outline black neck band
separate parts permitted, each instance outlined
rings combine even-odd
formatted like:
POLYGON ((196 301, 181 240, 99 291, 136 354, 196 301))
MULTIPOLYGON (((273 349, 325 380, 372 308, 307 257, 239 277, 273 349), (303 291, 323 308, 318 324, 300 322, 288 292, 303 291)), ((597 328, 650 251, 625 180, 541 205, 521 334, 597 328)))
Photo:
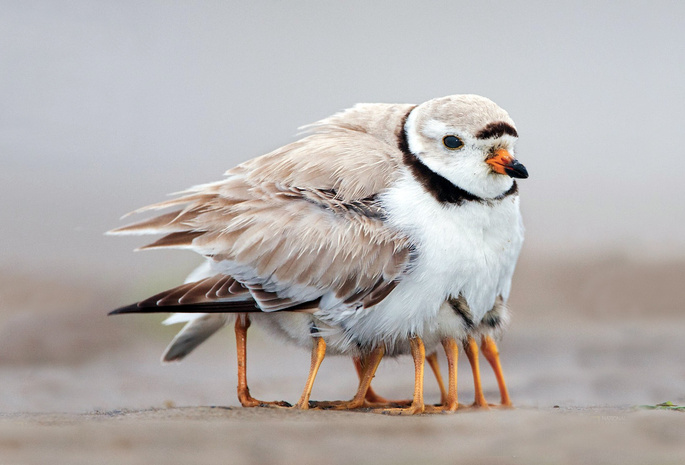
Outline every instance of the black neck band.
MULTIPOLYGON (((469 201, 484 202, 488 201, 469 192, 455 185, 447 179, 434 172, 427 166, 415 155, 410 150, 406 130, 406 122, 413 108, 404 116, 401 125, 400 132, 398 136, 398 146, 403 154, 403 162, 408 166, 412 173, 428 192, 438 201, 442 203, 448 203, 460 205, 465 202, 469 201)), ((511 195, 517 194, 518 190, 517 183, 514 181, 510 189, 496 198, 489 200, 500 200, 511 195)))
POLYGON ((468 192, 460 188, 445 178, 434 172, 428 167, 416 156, 410 151, 406 132, 406 122, 411 110, 405 116, 402 121, 400 132, 398 139, 398 146, 403 154, 403 161, 409 168, 414 176, 419 180, 426 190, 437 200, 442 203, 451 203, 459 205, 466 201, 483 201, 485 200, 468 192))

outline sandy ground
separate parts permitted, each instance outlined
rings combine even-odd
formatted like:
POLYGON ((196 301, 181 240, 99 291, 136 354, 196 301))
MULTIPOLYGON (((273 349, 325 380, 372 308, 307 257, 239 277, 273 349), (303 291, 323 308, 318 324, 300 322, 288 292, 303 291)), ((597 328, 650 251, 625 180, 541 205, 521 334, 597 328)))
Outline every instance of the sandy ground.
MULTIPOLYGON (((504 368, 516 409, 401 418, 362 412, 327 412, 240 408, 235 397, 235 355, 233 332, 225 329, 182 363, 161 366, 158 358, 175 329, 157 326, 163 316, 104 317, 106 310, 121 303, 123 291, 2 273, 0 328, 0 463, 206 463, 220 461, 231 463, 450 463, 468 459, 469 463, 681 463, 685 460, 685 417, 681 412, 641 409, 637 406, 668 401, 685 405, 684 329, 685 263, 639 262, 614 257, 601 260, 576 260, 553 264, 548 260, 523 258, 512 295, 513 322, 501 345, 504 368)), ((282 345, 256 328, 249 336, 249 379, 253 395, 268 400, 297 400, 308 368, 308 352, 282 345)), ((318 399, 350 398, 356 383, 353 366, 348 359, 331 357, 323 363, 312 398, 318 399)), ((389 397, 408 397, 412 390, 412 367, 409 358, 384 361, 374 382, 377 391, 389 397)), ((462 356, 459 381, 460 401, 467 403, 473 395, 469 369, 462 356)), ((497 386, 488 368, 484 367, 484 385, 488 399, 497 401, 497 386)), ((430 376, 426 377, 426 401, 438 401, 438 390, 430 376)))
POLYGON ((75 415, 24 415, 0 419, 0 429, 3 463, 103 463, 202 463, 263 464, 282 463, 315 464, 375 463, 382 464, 427 463, 480 463, 513 464, 586 463, 633 464, 644 463, 681 464, 685 448, 682 439, 682 414, 656 411, 627 411, 620 409, 528 409, 405 418, 359 413, 277 411, 262 409, 192 407, 156 410, 75 415))

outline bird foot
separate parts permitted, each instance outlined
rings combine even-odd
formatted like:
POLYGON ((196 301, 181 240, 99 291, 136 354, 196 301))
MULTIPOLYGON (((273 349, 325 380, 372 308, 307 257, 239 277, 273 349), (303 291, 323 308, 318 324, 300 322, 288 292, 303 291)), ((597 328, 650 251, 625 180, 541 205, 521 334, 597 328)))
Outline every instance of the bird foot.
POLYGON ((376 409, 370 410, 374 413, 378 413, 386 415, 395 415, 400 416, 421 414, 426 411, 426 407, 422 404, 412 404, 408 407, 386 408, 380 409, 376 409))
POLYGON ((350 410, 366 408, 371 408, 371 404, 365 400, 361 400, 361 401, 353 399, 348 401, 309 401, 310 408, 316 409, 329 410, 350 410))
POLYGON ((511 410, 515 409, 515 408, 511 402, 507 402, 509 403, 495 404, 490 404, 488 405, 492 408, 506 410, 511 410))
POLYGON ((411 399, 397 400, 393 400, 387 399, 374 393, 374 394, 365 396, 365 403, 370 406, 377 407, 398 407, 407 406, 411 405, 412 401, 411 399))
POLYGON ((262 401, 251 397, 239 399, 242 406, 246 408, 260 407, 267 408, 290 408, 293 406, 291 404, 285 401, 262 401))
POLYGON ((515 409, 511 403, 506 404, 502 404, 482 403, 475 402, 466 408, 473 409, 483 410, 498 409, 515 409))
POLYGON ((427 405, 425 409, 424 413, 453 413, 459 410, 462 410, 468 407, 464 405, 456 403, 445 403, 447 404, 427 405))
POLYGON ((491 405, 486 402, 482 403, 478 402, 474 402, 474 403, 467 407, 470 409, 484 410, 489 410, 491 406, 491 405))

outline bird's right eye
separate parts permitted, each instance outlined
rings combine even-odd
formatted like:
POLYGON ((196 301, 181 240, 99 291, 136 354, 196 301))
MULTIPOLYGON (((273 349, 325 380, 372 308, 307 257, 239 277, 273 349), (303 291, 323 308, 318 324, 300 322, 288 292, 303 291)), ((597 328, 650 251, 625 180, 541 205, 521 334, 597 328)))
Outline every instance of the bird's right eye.
POLYGON ((453 135, 448 135, 443 138, 443 143, 448 149, 455 150, 461 148, 464 144, 462 140, 458 137, 453 135))

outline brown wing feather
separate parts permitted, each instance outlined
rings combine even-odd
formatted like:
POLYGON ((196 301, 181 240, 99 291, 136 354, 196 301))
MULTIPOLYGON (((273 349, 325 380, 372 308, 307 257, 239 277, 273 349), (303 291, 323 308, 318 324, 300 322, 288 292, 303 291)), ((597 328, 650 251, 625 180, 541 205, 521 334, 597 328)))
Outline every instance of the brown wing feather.
POLYGON ((129 233, 137 233, 144 234, 147 230, 156 233, 166 233, 170 232, 181 231, 188 227, 181 224, 175 221, 183 211, 180 210, 172 212, 154 217, 150 219, 139 222, 109 231, 112 234, 117 234, 125 231, 129 233))
MULTIPOLYGON (((274 300, 261 293, 255 300, 272 308, 307 303, 281 297, 281 292, 295 286, 320 289, 322 294, 332 292, 344 302, 356 296, 355 302, 368 306, 385 297, 406 267, 410 246, 405 237, 386 226, 377 197, 400 176, 401 152, 392 142, 401 127, 400 120, 408 106, 390 106, 386 118, 373 124, 358 115, 370 115, 365 106, 347 115, 358 119, 357 123, 346 121, 345 112, 317 125, 313 134, 264 156, 249 161, 227 172, 227 180, 193 188, 179 198, 147 207, 139 211, 184 205, 182 210, 148 220, 138 224, 117 229, 116 233, 157 232, 174 231, 144 248, 175 247, 190 248, 228 267, 237 266, 242 274, 240 280, 251 285, 263 284, 273 291, 274 300)), ((186 300, 196 302, 201 299, 200 288, 188 288, 186 300)), ((225 282, 215 292, 215 297, 226 291, 225 282)))
POLYGON ((169 234, 150 244, 140 247, 139 250, 144 250, 158 248, 173 248, 192 247, 194 239, 195 239, 205 234, 205 231, 180 231, 169 234))
POLYGON ((183 304, 211 303, 221 299, 233 298, 234 299, 251 300, 249 290, 239 285, 235 287, 236 281, 232 276, 220 274, 194 282, 183 284, 174 288, 166 290, 150 297, 138 303, 139 307, 158 307, 175 306, 183 304))
POLYGON ((168 312, 187 313, 238 313, 286 310, 304 312, 314 312, 317 308, 319 299, 303 302, 298 302, 291 299, 279 297, 276 293, 264 291, 259 285, 244 286, 233 278, 226 275, 218 275, 195 282, 185 284, 162 292, 140 302, 113 310, 108 314, 143 313, 164 313, 168 312), (227 302, 226 298, 234 298, 227 302))
POLYGON ((197 283, 183 294, 178 300, 178 303, 183 304, 195 304, 210 301, 217 296, 212 294, 211 291, 215 287, 217 283, 227 283, 234 280, 229 276, 223 275, 219 275, 203 280, 197 283))

